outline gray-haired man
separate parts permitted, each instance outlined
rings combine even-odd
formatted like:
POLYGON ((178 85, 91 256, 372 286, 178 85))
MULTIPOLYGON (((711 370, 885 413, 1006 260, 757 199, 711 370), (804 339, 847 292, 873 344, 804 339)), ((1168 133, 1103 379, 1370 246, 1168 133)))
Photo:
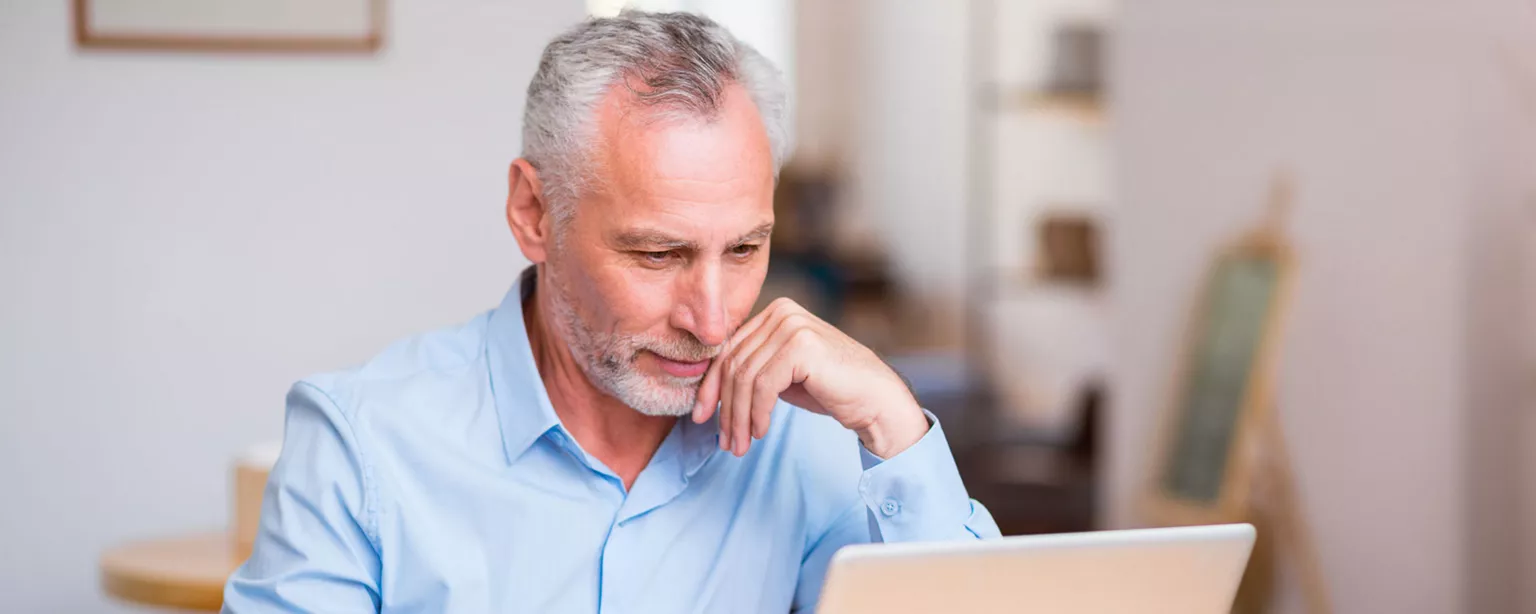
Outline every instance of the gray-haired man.
POLYGON ((627 12, 617 18, 589 20, 549 43, 528 91, 523 156, 511 164, 507 220, 524 254, 533 264, 497 308, 463 325, 399 343, 359 368, 311 377, 289 394, 284 449, 265 492, 260 531, 251 559, 229 579, 225 611, 544 612, 780 612, 813 609, 831 556, 842 545, 861 542, 981 538, 998 534, 989 514, 966 496, 940 425, 919 407, 899 377, 870 351, 792 302, 783 299, 748 320, 767 270, 775 177, 788 151, 785 88, 771 64, 711 21, 694 15, 627 12))

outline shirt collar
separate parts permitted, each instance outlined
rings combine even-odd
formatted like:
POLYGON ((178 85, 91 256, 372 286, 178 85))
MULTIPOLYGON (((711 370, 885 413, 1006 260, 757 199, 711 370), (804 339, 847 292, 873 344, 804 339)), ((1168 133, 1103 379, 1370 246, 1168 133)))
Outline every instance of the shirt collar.
POLYGON ((560 424, 538 371, 524 322, 523 302, 533 291, 537 268, 530 266, 521 273, 518 279, 489 317, 487 349, 491 388, 503 437, 504 450, 509 463, 515 462, 537 439, 560 424))
MULTIPOLYGON (((540 438, 552 429, 563 428, 550 400, 534 358, 524 319, 523 301, 533 293, 536 280, 536 267, 528 266, 489 317, 487 350, 490 372, 490 381, 508 463, 514 463, 540 438)), ((718 417, 713 417, 703 425, 686 418, 680 419, 669 437, 677 436, 682 447, 675 458, 684 477, 690 477, 699 470, 718 448, 718 417)))

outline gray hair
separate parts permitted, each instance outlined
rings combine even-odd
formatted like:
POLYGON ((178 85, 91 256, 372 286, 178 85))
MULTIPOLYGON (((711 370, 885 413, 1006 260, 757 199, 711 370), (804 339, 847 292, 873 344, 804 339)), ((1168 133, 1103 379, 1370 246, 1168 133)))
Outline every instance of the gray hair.
POLYGON ((686 13, 659 13, 625 10, 615 17, 587 19, 547 44, 528 89, 522 129, 523 156, 538 171, 557 226, 574 215, 574 202, 593 179, 587 171, 587 154, 596 138, 596 110, 613 84, 637 80, 644 88, 628 87, 640 103, 679 117, 714 118, 718 112, 724 87, 732 82, 744 86, 763 120, 771 148, 775 177, 789 152, 789 104, 782 74, 765 57, 707 17, 686 13))

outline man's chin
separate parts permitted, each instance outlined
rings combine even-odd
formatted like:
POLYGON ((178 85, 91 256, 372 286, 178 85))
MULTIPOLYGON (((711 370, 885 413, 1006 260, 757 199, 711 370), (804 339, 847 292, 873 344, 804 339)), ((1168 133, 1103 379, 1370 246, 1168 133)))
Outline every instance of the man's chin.
POLYGON ((681 378, 665 377, 666 383, 652 383, 654 387, 652 392, 638 402, 630 404, 633 409, 645 415, 660 417, 678 417, 690 414, 696 399, 697 389, 702 376, 690 378, 681 378))
POLYGON ((680 407, 669 406, 667 407, 647 407, 646 406, 632 408, 638 412, 648 416, 657 417, 681 417, 691 414, 692 406, 680 407))

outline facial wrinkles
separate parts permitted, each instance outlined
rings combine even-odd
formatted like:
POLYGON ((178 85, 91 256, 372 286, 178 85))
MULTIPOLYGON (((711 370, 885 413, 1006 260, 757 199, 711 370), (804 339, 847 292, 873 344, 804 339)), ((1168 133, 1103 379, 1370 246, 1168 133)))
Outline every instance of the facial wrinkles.
POLYGON ((703 344, 685 331, 674 337, 619 333, 616 326, 605 331, 590 325, 575 308, 568 280, 555 273, 551 278, 553 293, 551 302, 556 322, 569 345, 573 357, 593 386, 636 410, 649 415, 670 416, 684 415, 691 410, 702 376, 679 378, 664 374, 650 375, 640 371, 638 360, 644 350, 680 362, 698 362, 714 358, 722 348, 703 344))

